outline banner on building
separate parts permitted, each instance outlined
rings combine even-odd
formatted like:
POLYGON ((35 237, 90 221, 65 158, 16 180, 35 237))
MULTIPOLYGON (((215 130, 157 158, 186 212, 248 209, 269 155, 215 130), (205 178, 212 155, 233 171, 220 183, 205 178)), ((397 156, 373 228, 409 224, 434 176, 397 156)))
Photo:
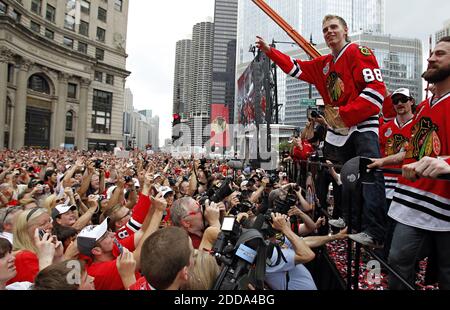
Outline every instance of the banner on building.
POLYGON ((211 109, 211 146, 220 147, 228 147, 229 145, 228 123, 229 117, 229 113, 228 106, 224 104, 212 104, 211 109))
POLYGON ((236 105, 237 117, 237 123, 241 124, 247 127, 254 125, 266 124, 267 99, 266 97, 267 93, 266 86, 264 82, 265 76, 268 72, 264 66, 266 63, 261 56, 258 60, 256 59, 250 64, 238 80, 237 99, 236 105))

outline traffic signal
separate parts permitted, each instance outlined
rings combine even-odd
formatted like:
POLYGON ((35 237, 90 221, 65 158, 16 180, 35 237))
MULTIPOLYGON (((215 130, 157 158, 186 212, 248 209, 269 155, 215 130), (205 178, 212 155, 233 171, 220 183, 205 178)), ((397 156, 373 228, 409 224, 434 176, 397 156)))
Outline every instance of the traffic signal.
POLYGON ((172 123, 173 127, 176 125, 181 123, 181 117, 178 113, 174 113, 176 114, 173 114, 173 121, 172 123))
MULTIPOLYGON (((181 118, 180 114, 176 113, 174 113, 173 116, 172 127, 174 127, 179 124, 181 123, 181 118)), ((176 135, 172 136, 172 142, 174 142, 179 139, 180 136, 179 135, 175 136, 176 135)))

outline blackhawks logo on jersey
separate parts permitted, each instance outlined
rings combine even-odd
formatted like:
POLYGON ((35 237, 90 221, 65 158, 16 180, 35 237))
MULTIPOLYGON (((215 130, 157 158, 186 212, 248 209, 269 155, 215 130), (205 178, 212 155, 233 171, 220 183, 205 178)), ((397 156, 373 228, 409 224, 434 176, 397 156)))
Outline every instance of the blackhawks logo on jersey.
POLYGON ((344 84, 342 80, 339 75, 335 72, 331 72, 327 79, 327 88, 330 99, 334 102, 339 100, 343 94, 345 90, 344 84))
POLYGON ((361 54, 363 54, 365 56, 371 56, 372 54, 371 50, 367 47, 361 46, 359 47, 361 54))
POLYGON ((386 148, 385 151, 385 155, 387 156, 394 155, 404 150, 408 149, 409 144, 408 143, 408 139, 402 135, 398 134, 395 134, 395 135, 387 140, 386 148))
POLYGON ((411 143, 411 148, 407 151, 406 158, 413 158, 417 160, 417 161, 427 156, 439 156, 441 151, 441 142, 437 133, 439 129, 437 125, 434 124, 430 118, 424 117, 412 128, 411 143))

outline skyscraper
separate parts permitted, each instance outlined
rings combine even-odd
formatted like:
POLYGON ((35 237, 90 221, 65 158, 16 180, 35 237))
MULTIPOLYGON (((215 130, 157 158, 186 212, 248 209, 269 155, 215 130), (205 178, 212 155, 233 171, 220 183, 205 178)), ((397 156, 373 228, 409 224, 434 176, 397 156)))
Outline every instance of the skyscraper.
POLYGON ((444 24, 442 29, 436 32, 435 37, 435 41, 437 42, 441 39, 446 36, 450 36, 450 19, 444 23, 444 24))
POLYGON ((385 0, 303 0, 302 21, 303 25, 302 32, 303 36, 308 39, 312 36, 314 43, 324 43, 322 31, 322 21, 324 16, 328 14, 338 15, 346 20, 350 34, 362 31, 377 33, 383 33, 385 22, 385 0))
POLYGON ((176 45, 175 70, 174 75, 173 100, 173 113, 181 115, 183 119, 186 119, 189 114, 188 95, 190 72, 190 65, 191 49, 192 39, 185 39, 177 42, 176 45))
POLYGON ((213 63, 212 88, 212 103, 217 104, 226 104, 229 108, 230 119, 233 119, 234 111, 234 107, 236 52, 237 24, 238 6, 238 0, 215 0, 214 27, 213 63))
POLYGON ((188 96, 189 110, 189 125, 191 129, 191 135, 192 145, 197 146, 201 146, 210 138, 207 136, 203 137, 203 130, 210 121, 210 108, 212 101, 212 59, 214 24, 211 22, 202 22, 194 25, 191 49, 190 67, 188 96))
MULTIPOLYGON (((240 64, 248 62, 253 59, 253 55, 249 51, 250 46, 254 44, 257 34, 270 41, 274 39, 277 41, 292 41, 284 31, 278 26, 262 11, 250 0, 239 0, 238 34, 237 63, 240 64)), ((266 3, 270 6, 292 26, 301 33, 302 25, 300 20, 302 9, 302 0, 267 0, 266 3)), ((277 47, 283 51, 288 51, 296 48, 295 45, 288 44, 284 44, 277 47)))

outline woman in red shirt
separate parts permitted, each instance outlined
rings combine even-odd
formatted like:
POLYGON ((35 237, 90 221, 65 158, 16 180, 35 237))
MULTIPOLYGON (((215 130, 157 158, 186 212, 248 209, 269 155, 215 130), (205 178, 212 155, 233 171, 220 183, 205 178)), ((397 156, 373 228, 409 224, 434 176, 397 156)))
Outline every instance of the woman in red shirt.
POLYGON ((14 231, 13 249, 15 252, 15 264, 17 272, 16 276, 6 284, 18 282, 34 282, 35 277, 38 272, 55 262, 59 262, 62 257, 63 249, 61 242, 57 241, 56 237, 51 235, 52 227, 53 227, 51 218, 47 210, 43 208, 36 208, 22 212, 18 217, 14 231))

